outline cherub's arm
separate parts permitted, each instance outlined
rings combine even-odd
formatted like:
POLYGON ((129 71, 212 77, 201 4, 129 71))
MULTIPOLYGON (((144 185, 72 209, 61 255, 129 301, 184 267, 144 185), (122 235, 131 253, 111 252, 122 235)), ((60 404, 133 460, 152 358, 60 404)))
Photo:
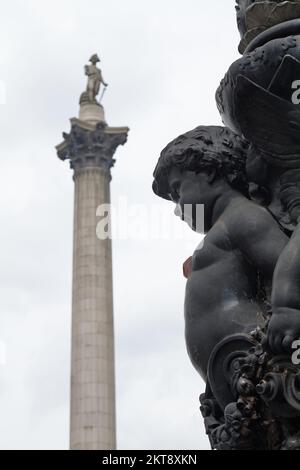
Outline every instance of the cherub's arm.
POLYGON ((300 224, 296 229, 291 240, 281 231, 277 223, 265 209, 254 207, 254 212, 252 208, 246 212, 248 221, 243 218, 240 223, 241 229, 236 228, 237 232, 236 241, 241 251, 261 272, 269 277, 273 274, 272 293, 272 315, 268 329, 267 341, 270 348, 274 353, 290 352, 293 341, 300 338, 300 224))
POLYGON ((232 235, 236 245, 247 259, 267 278, 272 279, 274 270, 279 257, 289 240, 287 236, 283 233, 278 224, 267 210, 254 204, 249 204, 244 210, 240 209, 240 216, 235 218, 235 224, 231 227, 232 235))

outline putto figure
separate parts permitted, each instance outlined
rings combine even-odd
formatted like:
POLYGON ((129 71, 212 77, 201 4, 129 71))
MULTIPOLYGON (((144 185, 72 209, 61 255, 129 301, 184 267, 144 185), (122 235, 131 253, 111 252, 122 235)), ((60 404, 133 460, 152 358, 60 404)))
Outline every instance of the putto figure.
POLYGON ((195 219, 197 205, 203 204, 205 209, 204 216, 205 239, 196 250, 193 255, 190 269, 186 269, 188 276, 185 303, 185 324, 187 349, 193 365, 206 381, 209 359, 215 347, 223 340, 235 334, 248 334, 263 323, 263 318, 267 315, 263 286, 270 286, 278 257, 289 240, 269 212, 249 199, 246 169, 247 143, 226 128, 201 126, 178 137, 163 150, 155 171, 153 189, 157 195, 174 202, 177 207, 175 212, 194 229, 198 225, 195 219), (185 219, 185 207, 193 207, 193 221, 185 219))
POLYGON ((86 74, 88 78, 87 89, 81 96, 80 102, 87 101, 90 103, 97 103, 96 97, 97 97, 100 91, 101 83, 105 87, 109 86, 104 80, 102 75, 102 71, 97 67, 97 63, 101 61, 96 53, 90 59, 91 65, 86 65, 84 69, 86 74))
POLYGON ((294 350, 299 347, 300 327, 300 109, 297 98, 300 70, 300 0, 236 0, 237 20, 241 38, 239 49, 242 56, 230 66, 216 93, 217 105, 226 128, 202 126, 177 138, 163 150, 154 174, 154 192, 161 197, 172 200, 176 203, 176 213, 194 229, 197 225, 194 209, 190 220, 185 215, 185 206, 205 204, 205 239, 184 266, 187 283, 185 302, 186 344, 192 363, 206 381, 207 389, 200 399, 206 430, 214 450, 291 450, 300 448, 300 366, 294 350))
MULTIPOLYGON (((204 228, 205 238, 184 267, 187 280, 185 303, 185 332, 187 348, 191 361, 206 383, 206 393, 201 396, 201 409, 212 448, 219 450, 276 450, 300 447, 300 401, 299 366, 291 361, 291 342, 298 330, 299 268, 299 234, 297 229, 291 241, 288 234, 268 209, 249 198, 246 164, 250 144, 227 128, 201 126, 173 140, 162 152, 154 173, 153 191, 160 197, 173 201, 176 205, 175 214, 181 217, 194 230, 199 225, 196 219, 198 205, 205 205, 204 228), (188 218, 185 213, 185 207, 189 208, 188 218)), ((290 208, 296 188, 290 186, 290 176, 284 194, 290 208)), ((292 214, 299 221, 298 205, 292 214)))

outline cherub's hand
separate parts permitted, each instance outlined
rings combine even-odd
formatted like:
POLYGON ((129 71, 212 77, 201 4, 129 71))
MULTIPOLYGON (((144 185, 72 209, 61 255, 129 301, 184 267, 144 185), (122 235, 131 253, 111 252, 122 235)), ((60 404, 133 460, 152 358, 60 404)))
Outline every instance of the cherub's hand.
POLYGON ((267 343, 272 352, 277 353, 292 353, 292 345, 294 341, 300 339, 300 311, 291 309, 285 309, 284 311, 280 311, 280 313, 274 313, 271 318, 268 328, 267 337, 267 343))

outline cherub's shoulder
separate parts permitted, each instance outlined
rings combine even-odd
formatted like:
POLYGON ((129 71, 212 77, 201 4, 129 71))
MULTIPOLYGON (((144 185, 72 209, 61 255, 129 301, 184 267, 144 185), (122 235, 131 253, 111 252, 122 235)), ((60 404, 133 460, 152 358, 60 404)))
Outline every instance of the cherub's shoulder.
POLYGON ((264 207, 259 205, 253 201, 246 198, 240 198, 231 205, 230 210, 232 213, 241 217, 244 219, 249 219, 250 216, 255 216, 257 219, 262 220, 268 219, 272 217, 268 210, 264 207))
POLYGON ((229 231, 238 234, 245 234, 250 235, 258 232, 272 229, 276 230, 280 230, 279 226, 268 210, 252 201, 248 200, 245 198, 232 205, 228 214, 229 221, 228 225, 229 231))

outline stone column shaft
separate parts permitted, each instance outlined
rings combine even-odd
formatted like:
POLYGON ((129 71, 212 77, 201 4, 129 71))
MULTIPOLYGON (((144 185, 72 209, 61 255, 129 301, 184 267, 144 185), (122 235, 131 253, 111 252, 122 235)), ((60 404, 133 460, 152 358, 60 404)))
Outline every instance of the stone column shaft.
POLYGON ((110 203, 109 176, 100 168, 87 168, 75 172, 74 239, 73 272, 72 333, 71 407, 71 426, 70 443, 71 449, 87 449, 94 450, 116 449, 115 412, 114 346, 113 306, 112 285, 112 264, 111 239, 99 240, 96 235, 96 227, 97 223, 96 210, 99 205, 110 203))
POLYGON ((61 160, 69 159, 71 167, 74 171, 75 194, 74 203, 73 289, 72 294, 72 336, 71 359, 71 410, 70 449, 75 450, 112 450, 116 448, 115 381, 114 356, 113 290, 112 276, 112 248, 110 239, 98 239, 96 231, 98 222, 97 209, 101 204, 110 204, 110 192, 111 168, 114 164, 113 156, 117 146, 126 143, 128 128, 109 128, 105 122, 94 123, 71 119, 72 126, 70 134, 64 134, 64 142, 57 147, 58 155, 61 160))

